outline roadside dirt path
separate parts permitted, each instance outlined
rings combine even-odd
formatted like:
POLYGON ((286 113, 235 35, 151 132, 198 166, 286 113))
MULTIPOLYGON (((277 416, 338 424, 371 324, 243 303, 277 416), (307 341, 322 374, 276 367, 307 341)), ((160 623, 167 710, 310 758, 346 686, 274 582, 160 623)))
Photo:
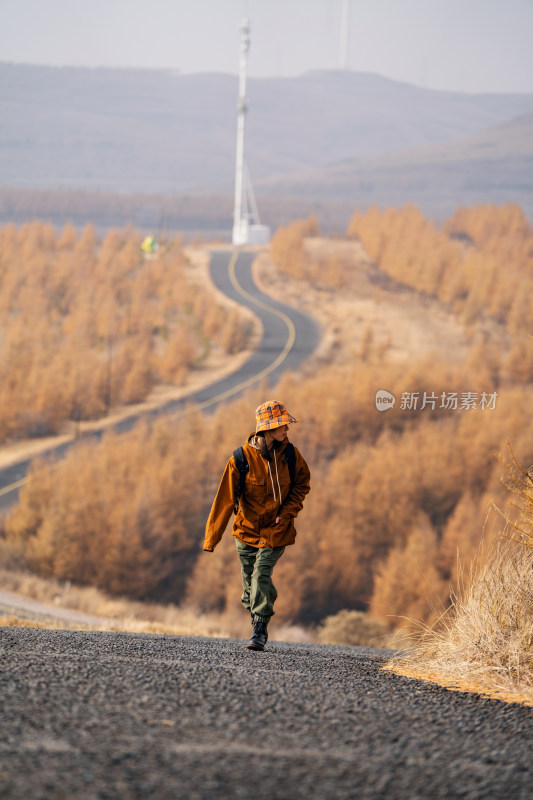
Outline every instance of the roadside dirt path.
POLYGON ((44 603, 37 600, 8 591, 0 591, 0 627, 2 623, 2 616, 13 615, 31 620, 62 621, 70 623, 81 623, 85 625, 101 625, 105 622, 109 624, 110 620, 71 609, 44 603))
MULTIPOLYGON (((330 288, 319 281, 311 282, 286 276, 273 264, 269 250, 260 253, 254 264, 254 274, 257 282, 265 293, 315 317, 321 325, 324 335, 312 362, 315 369, 334 362, 340 364, 370 356, 386 363, 408 365, 419 359, 431 356, 459 361, 466 357, 472 344, 466 330, 459 319, 438 301, 422 295, 413 289, 398 284, 372 264, 360 242, 319 238, 310 238, 305 243, 310 260, 319 264, 329 257, 350 265, 350 281, 341 289, 330 288)), ((493 338, 502 347, 506 346, 505 333, 495 325, 486 322, 485 336, 493 338)))

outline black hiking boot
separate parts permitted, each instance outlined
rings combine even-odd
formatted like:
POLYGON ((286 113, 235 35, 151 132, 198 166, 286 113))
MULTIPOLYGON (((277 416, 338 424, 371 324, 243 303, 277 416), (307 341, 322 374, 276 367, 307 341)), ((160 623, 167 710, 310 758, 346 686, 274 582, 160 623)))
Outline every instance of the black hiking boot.
POLYGON ((260 651, 264 650, 265 645, 268 639, 267 624, 263 622, 258 621, 254 623, 253 633, 250 641, 247 646, 247 649, 260 651))

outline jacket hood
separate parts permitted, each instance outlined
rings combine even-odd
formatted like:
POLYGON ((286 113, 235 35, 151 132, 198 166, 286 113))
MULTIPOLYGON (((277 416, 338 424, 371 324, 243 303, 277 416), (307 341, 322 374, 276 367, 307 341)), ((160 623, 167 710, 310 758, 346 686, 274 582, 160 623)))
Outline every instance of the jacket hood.
MULTIPOLYGON (((263 436, 260 436, 255 433, 251 433, 245 443, 257 450, 261 451, 261 440, 265 440, 263 436)), ((277 452, 283 452, 289 440, 287 436, 284 441, 276 449, 277 452)))

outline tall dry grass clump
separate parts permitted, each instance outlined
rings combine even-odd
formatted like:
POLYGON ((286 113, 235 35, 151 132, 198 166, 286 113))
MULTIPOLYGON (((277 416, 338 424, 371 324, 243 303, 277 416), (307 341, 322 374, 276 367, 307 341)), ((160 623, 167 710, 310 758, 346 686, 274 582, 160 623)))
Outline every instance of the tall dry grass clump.
POLYGON ((447 680, 458 680, 491 690, 518 691, 533 701, 533 470, 526 471, 514 461, 509 467, 509 477, 505 482, 514 495, 514 519, 506 511, 505 518, 506 522, 502 536, 489 551, 487 558, 479 558, 472 571, 469 584, 452 596, 452 606, 438 627, 425 631, 416 647, 401 663, 416 668, 431 676, 447 680))
POLYGON ((516 498, 511 504, 511 508, 516 512, 512 517, 509 513, 504 515, 507 523, 506 536, 516 542, 533 551, 533 465, 526 470, 517 462, 511 450, 512 464, 506 464, 508 475, 505 485, 516 498))

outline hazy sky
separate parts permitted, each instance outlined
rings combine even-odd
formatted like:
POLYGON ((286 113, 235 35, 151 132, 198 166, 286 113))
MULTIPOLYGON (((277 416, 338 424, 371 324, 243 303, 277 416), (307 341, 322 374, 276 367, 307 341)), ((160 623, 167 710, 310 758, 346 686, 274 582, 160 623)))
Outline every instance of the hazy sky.
MULTIPOLYGON (((239 60, 239 27, 242 16, 248 16, 252 25, 249 75, 297 75, 312 69, 337 69, 341 58, 340 34, 343 0, 0 0, 0 61, 60 65, 168 68, 188 72, 219 71, 237 73, 239 60)), ((349 0, 350 10, 348 65, 352 70, 374 72, 391 78, 432 88, 473 92, 533 92, 533 0, 349 0)))

